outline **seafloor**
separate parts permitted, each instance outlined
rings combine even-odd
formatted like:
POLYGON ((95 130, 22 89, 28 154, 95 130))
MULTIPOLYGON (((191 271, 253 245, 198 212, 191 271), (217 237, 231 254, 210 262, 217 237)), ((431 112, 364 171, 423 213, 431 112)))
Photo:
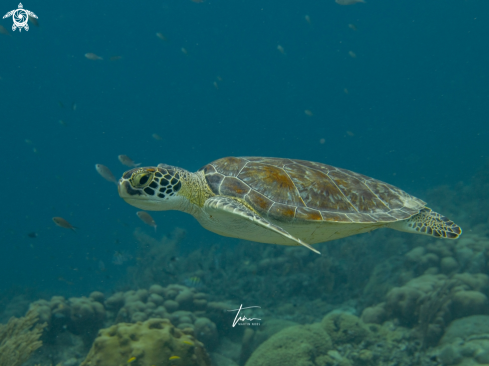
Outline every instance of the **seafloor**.
POLYGON ((171 365, 262 366, 266 365, 314 366, 489 365, 489 195, 489 163, 468 182, 434 188, 421 196, 432 208, 457 222, 465 231, 459 240, 442 240, 388 230, 382 230, 329 243, 320 256, 302 247, 286 247, 245 242, 232 249, 216 245, 181 256, 178 247, 182 232, 176 229, 172 236, 162 238, 137 230, 133 233, 140 245, 137 264, 129 269, 128 282, 112 293, 91 292, 80 298, 66 298, 62 295, 44 299, 12 289, 0 297, 0 350, 0 366, 19 365, 30 356, 22 365, 166 366, 171 365), (234 313, 227 310, 238 309, 240 305, 261 307, 241 311, 240 315, 261 320, 242 321, 233 327, 234 313))

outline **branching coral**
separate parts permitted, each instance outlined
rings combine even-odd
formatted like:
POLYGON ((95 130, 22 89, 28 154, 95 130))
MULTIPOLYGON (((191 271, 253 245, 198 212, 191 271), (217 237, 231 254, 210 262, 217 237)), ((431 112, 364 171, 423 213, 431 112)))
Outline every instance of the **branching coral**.
POLYGON ((41 347, 42 343, 39 339, 46 324, 37 324, 39 315, 36 311, 31 310, 22 318, 11 318, 6 325, 0 324, 0 365, 5 366, 19 366, 30 358, 31 353, 41 347))

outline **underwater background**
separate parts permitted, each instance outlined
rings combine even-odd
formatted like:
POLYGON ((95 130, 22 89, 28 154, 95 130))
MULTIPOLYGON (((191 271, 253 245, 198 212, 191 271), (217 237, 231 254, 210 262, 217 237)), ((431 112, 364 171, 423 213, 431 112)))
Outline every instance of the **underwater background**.
MULTIPOLYGON (((0 249, 0 323, 7 323, 10 316, 23 317, 32 302, 57 296, 82 298, 97 290, 108 298, 114 293, 175 284, 208 294, 207 300, 262 307, 263 326, 272 316, 305 325, 319 321, 335 308, 345 308, 358 318, 366 308, 384 302, 389 291, 423 275, 444 275, 445 287, 432 285, 434 300, 458 285, 446 283, 455 275, 476 274, 482 284, 465 289, 487 297, 467 306, 475 313, 451 309, 451 316, 443 316, 447 327, 452 319, 488 315, 489 197, 488 107, 489 103, 489 53, 487 46, 489 3, 481 1, 388 1, 372 0, 343 7, 332 0, 266 2, 250 1, 220 1, 70 2, 33 0, 22 4, 39 17, 37 26, 31 22, 29 31, 12 31, 12 18, 1 19, 0 46, 2 53, 0 62, 2 179, 0 249), (465 252, 464 261, 455 255, 460 244, 385 230, 314 246, 324 254, 321 264, 307 249, 275 246, 222 237, 204 230, 190 215, 174 211, 152 212, 157 231, 139 220, 136 209, 119 198, 116 186, 100 177, 94 164, 107 165, 118 179, 127 168, 116 159, 122 153, 146 167, 163 163, 194 171, 213 160, 227 156, 267 156, 311 160, 351 170, 390 183, 427 202, 428 206, 456 221, 476 245, 470 249, 481 265, 470 270, 471 257, 465 252), (60 216, 77 228, 76 232, 56 226, 51 218, 60 216), (417 247, 419 255, 436 254, 437 258, 405 259, 417 247), (386 263, 377 283, 370 281, 379 263, 386 263), (441 267, 444 257, 455 259, 457 266, 441 267), (450 248, 452 254, 443 254, 429 246, 450 248), (100 56, 100 60, 89 59, 87 52, 100 56)), ((207 350, 222 348, 226 337, 239 343, 245 331, 233 336, 233 328, 220 329, 220 322, 209 316, 220 335, 202 341, 207 350)), ((104 317, 78 349, 73 365, 82 362, 98 329, 118 322, 104 317)), ((442 329, 427 342, 426 329, 418 350, 420 356, 397 364, 418 364, 443 335, 442 329)), ((488 352, 481 346, 469 356, 455 349, 453 356, 433 356, 432 364, 449 364, 488 352)), ((40 348, 33 356, 42 365, 65 363, 63 354, 48 359, 40 348)), ((258 345, 246 350, 224 356, 243 366, 258 345)), ((409 318, 395 324, 413 330, 419 319, 409 318)), ((18 7, 18 3, 2 1, 2 14, 18 7)), ((311 365, 334 365, 333 361, 317 356, 311 365)), ((54 354, 57 347, 51 326, 51 339, 43 339, 54 354)), ((386 309, 386 321, 400 318, 395 310, 386 309)), ((370 363, 351 358, 351 365, 370 363)), ((264 361, 261 355, 263 364, 284 364, 280 361, 264 361)))

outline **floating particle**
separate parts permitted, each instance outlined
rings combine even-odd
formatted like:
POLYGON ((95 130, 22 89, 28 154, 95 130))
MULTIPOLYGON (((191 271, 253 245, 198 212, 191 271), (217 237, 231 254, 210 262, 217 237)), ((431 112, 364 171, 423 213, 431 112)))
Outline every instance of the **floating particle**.
POLYGON ((137 167, 141 164, 140 163, 136 164, 132 159, 125 155, 119 155, 118 158, 120 162, 124 165, 128 166, 129 167, 137 167))
POLYGON ((286 54, 283 47, 280 45, 278 45, 277 48, 278 51, 284 55, 286 54))
POLYGON ((312 117, 314 115, 311 110, 306 109, 304 112, 307 116, 312 117))
POLYGON ((153 133, 152 136, 155 140, 163 140, 162 137, 155 133, 153 133))
POLYGON ((350 23, 349 25, 348 23, 348 27, 354 31, 357 31, 357 29, 355 25, 350 23))
POLYGON ((60 217, 53 217, 52 219, 55 224, 60 227, 64 228, 69 229, 76 232, 76 227, 72 226, 68 221, 60 217))
POLYGON ((183 54, 184 53, 186 55, 188 55, 188 51, 184 48, 182 46, 181 50, 183 54))
POLYGON ((103 58, 93 53, 86 53, 85 56, 87 59, 92 60, 103 60, 103 58))
POLYGON ((324 144, 325 143, 325 139, 323 138, 322 138, 319 140, 320 144, 324 144))
POLYGON ((363 0, 335 0, 336 3, 340 5, 352 5, 358 3, 365 3, 365 1, 363 0))
POLYGON ((213 84, 216 89, 219 90, 219 87, 216 81, 214 81, 213 84))
POLYGON ((36 18, 29 15, 28 18, 28 19, 34 26, 39 27, 39 23, 37 19, 36 18))
POLYGON ((345 94, 349 94, 349 92, 347 88, 344 88, 343 90, 345 94))
POLYGON ((119 60, 123 58, 122 56, 112 56, 111 58, 110 56, 110 61, 115 61, 119 60))
POLYGON ((349 53, 348 53, 352 58, 356 58, 357 56, 353 51, 349 51, 349 53))
POLYGON ((6 28, 1 25, 0 26, 0 34, 11 36, 11 35, 7 30, 6 28))
POLYGON ((95 166, 98 173, 105 179, 110 182, 112 182, 116 184, 117 186, 117 181, 115 177, 108 167, 105 166, 101 164, 96 164, 95 166))
POLYGON ((168 41, 167 37, 162 34, 163 33, 157 32, 156 35, 159 39, 166 42, 167 41, 168 41))
POLYGON ((305 15, 305 19, 308 24, 312 24, 311 20, 309 16, 310 15, 305 15))
POLYGON ((350 131, 346 131, 347 135, 351 137, 355 136, 353 135, 355 134, 350 131))

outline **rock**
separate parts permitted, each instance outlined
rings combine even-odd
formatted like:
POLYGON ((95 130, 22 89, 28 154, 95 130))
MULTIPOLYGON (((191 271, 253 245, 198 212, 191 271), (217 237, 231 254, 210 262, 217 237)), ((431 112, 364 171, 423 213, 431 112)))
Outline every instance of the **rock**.
POLYGON ((441 271, 445 274, 449 274, 453 272, 458 268, 458 264, 456 260, 452 257, 451 256, 449 257, 444 257, 441 261, 440 265, 441 267, 441 271))

